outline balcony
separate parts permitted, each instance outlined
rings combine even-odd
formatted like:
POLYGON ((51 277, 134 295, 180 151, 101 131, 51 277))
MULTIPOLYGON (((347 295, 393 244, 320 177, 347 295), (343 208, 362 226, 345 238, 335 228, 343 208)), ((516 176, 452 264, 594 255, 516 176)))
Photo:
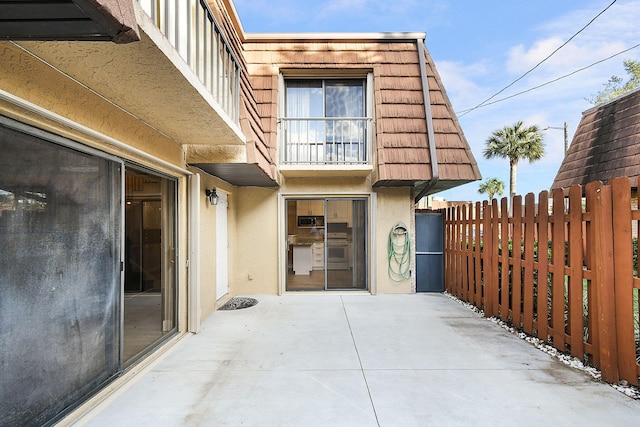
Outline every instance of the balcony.
POLYGON ((200 0, 138 0, 143 10, 152 20, 165 37, 191 69, 234 123, 239 123, 240 63, 234 54, 227 39, 220 29, 215 20, 212 12, 206 1, 200 0))
POLYGON ((340 117, 338 118, 280 118, 279 123, 279 129, 281 137, 281 147, 280 170, 286 176, 314 176, 318 174, 336 176, 345 174, 349 176, 366 175, 372 170, 371 163, 371 127, 372 119, 360 117, 340 117))
MULTIPOLYGON (((18 38, 2 44, 1 48, 8 62, 6 67, 0 67, 0 96, 9 96, 33 103, 82 124, 95 126, 92 116, 100 106, 106 119, 95 129, 108 134, 114 130, 107 117, 112 106, 170 138, 180 145, 222 146, 226 145, 245 146, 246 140, 239 123, 239 109, 241 64, 234 55, 232 48, 219 29, 207 4, 198 0, 141 0, 131 2, 131 27, 137 27, 139 41, 121 44, 101 40, 75 42, 73 37, 59 41, 48 41, 50 37, 41 35, 33 39, 18 38), (38 90, 31 84, 25 86, 24 81, 30 81, 47 88, 48 84, 64 88, 65 99, 60 99, 50 89, 38 90), (46 81, 41 78, 52 70, 55 72, 46 81)), ((34 23, 48 8, 28 7, 22 15, 24 20, 32 16, 34 23)), ((99 0, 105 3, 120 4, 109 0, 99 0)))

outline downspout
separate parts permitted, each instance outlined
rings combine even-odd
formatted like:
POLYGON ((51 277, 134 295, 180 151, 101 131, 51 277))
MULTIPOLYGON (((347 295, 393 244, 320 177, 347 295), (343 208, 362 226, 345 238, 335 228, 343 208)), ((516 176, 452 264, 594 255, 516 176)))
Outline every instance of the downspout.
POLYGON ((423 39, 418 38, 417 42, 421 76, 427 131, 432 178, 413 200, 416 204, 435 187, 439 179, 438 164, 436 152, 435 139, 432 116, 427 73, 426 64, 426 58, 425 54, 426 48, 423 39))

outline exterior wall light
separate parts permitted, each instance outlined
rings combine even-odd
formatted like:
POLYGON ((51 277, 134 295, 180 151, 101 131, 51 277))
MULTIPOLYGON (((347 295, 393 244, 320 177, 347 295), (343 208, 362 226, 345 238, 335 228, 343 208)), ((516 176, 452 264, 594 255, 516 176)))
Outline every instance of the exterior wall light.
POLYGON ((214 188, 210 190, 208 189, 205 190, 205 193, 209 200, 209 203, 214 206, 218 204, 218 196, 216 190, 216 188, 214 188))

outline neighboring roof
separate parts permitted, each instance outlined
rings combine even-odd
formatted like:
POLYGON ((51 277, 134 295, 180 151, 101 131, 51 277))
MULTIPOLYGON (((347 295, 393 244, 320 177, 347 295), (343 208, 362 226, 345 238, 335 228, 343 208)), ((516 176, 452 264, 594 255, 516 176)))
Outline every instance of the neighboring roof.
MULTIPOLYGON (((246 34, 244 46, 248 69, 269 146, 273 149, 276 147, 278 73, 282 70, 307 70, 311 73, 321 70, 341 71, 368 70, 373 71, 374 81, 376 136, 376 169, 373 175, 373 184, 377 186, 424 186, 433 178, 430 157, 417 40, 412 37, 423 37, 425 33, 381 33, 329 34, 323 35, 298 33, 294 34, 276 34, 270 38, 263 34, 256 35, 246 34)), ((476 162, 457 120, 432 60, 427 51, 426 61, 431 109, 439 171, 438 185, 429 193, 440 191, 481 178, 476 162)))
POLYGON ((635 179, 640 175, 640 89, 617 98, 610 102, 585 111, 578 127, 566 156, 560 167, 551 189, 562 188, 567 188, 573 185, 585 185, 590 182, 599 181, 605 182, 613 178, 624 176, 635 179))

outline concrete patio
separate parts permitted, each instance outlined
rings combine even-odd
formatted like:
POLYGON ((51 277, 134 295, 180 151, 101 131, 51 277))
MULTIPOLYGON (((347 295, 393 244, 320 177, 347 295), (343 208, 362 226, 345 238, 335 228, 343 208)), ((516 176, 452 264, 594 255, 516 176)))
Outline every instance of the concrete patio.
POLYGON ((640 418, 640 401, 634 400, 580 371, 572 369, 442 294, 392 295, 287 294, 283 296, 254 296, 260 302, 254 307, 232 311, 217 311, 204 322, 200 333, 182 340, 134 381, 79 421, 75 425, 102 426, 524 426, 637 426, 640 418))

